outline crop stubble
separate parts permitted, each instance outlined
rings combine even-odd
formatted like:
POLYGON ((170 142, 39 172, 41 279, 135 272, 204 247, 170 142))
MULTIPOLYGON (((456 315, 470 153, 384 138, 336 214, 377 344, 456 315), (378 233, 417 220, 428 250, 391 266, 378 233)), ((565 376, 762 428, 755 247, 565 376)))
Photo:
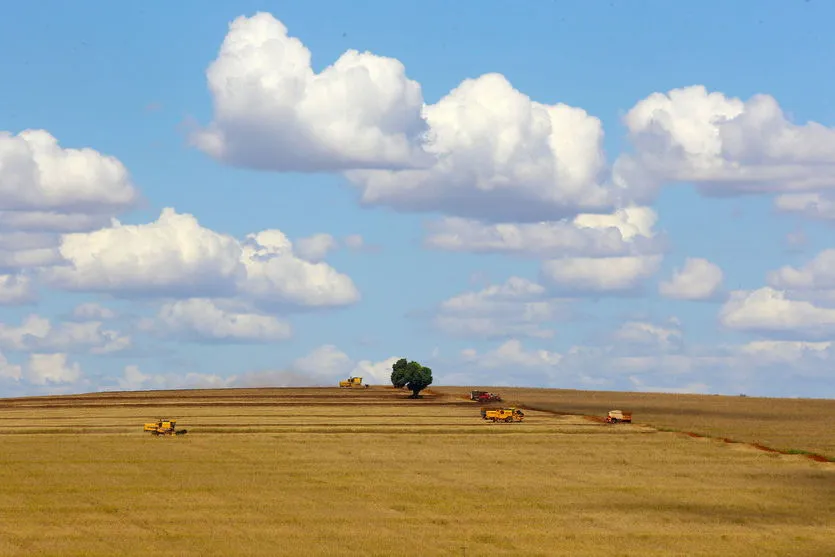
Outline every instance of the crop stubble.
MULTIPOLYGON (((835 412, 835 399, 798 399, 682 394, 511 388, 502 388, 501 392, 506 400, 517 401, 528 407, 550 411, 602 416, 612 409, 632 410, 637 422, 648 424, 658 428, 695 433, 699 435, 745 443, 752 443, 777 450, 815 453, 835 460, 835 429, 831 426, 835 412)), ((445 387, 437 390, 448 395, 462 396, 469 391, 470 387, 445 387)))
POLYGON ((638 425, 609 426, 577 416, 530 411, 522 424, 493 424, 480 420, 478 405, 449 394, 428 394, 424 400, 407 400, 403 392, 383 387, 351 391, 332 389, 273 389, 124 393, 0 400, 0 555, 237 555, 599 555, 605 548, 610 555, 726 554, 815 555, 835 553, 828 526, 835 514, 835 477, 833 466, 708 440, 699 440, 638 425), (190 434, 176 438, 154 438, 141 432, 141 424, 158 416, 174 417, 190 434))

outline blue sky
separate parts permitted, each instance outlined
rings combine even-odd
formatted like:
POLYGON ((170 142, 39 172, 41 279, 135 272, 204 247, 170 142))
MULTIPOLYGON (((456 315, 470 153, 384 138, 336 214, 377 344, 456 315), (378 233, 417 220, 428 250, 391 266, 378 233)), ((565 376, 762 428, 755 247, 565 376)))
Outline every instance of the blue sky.
POLYGON ((832 396, 835 325, 835 256, 830 238, 835 215, 835 110, 833 104, 831 4, 814 0, 791 2, 373 2, 184 2, 138 6, 51 2, 9 6, 0 24, 0 54, 7 78, 0 94, 0 396, 167 387, 328 384, 352 372, 384 384, 393 358, 404 356, 430 364, 437 384, 492 384, 794 396, 832 396), (64 150, 93 149, 82 159, 64 150))

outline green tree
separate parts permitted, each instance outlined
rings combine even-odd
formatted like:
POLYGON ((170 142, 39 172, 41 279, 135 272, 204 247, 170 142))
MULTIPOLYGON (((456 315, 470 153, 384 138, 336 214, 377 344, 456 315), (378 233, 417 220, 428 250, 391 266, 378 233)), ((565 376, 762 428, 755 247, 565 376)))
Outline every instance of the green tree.
POLYGON ((431 369, 416 362, 402 358, 393 364, 391 378, 392 383, 395 388, 401 388, 405 387, 412 391, 411 398, 419 398, 419 393, 431 384, 433 380, 431 369))
POLYGON ((394 387, 399 389, 405 387, 408 382, 407 375, 408 361, 404 358, 402 358, 393 364, 392 368, 391 381, 394 387))

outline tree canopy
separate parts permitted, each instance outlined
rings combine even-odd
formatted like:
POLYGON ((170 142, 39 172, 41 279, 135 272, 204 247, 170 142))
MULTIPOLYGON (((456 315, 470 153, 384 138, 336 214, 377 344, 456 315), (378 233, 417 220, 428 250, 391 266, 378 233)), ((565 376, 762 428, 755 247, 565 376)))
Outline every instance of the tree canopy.
POLYGON ((431 384, 433 380, 431 369, 414 361, 409 361, 405 358, 402 358, 393 364, 391 378, 392 383, 395 388, 401 388, 405 387, 412 391, 411 398, 418 398, 420 392, 431 384))

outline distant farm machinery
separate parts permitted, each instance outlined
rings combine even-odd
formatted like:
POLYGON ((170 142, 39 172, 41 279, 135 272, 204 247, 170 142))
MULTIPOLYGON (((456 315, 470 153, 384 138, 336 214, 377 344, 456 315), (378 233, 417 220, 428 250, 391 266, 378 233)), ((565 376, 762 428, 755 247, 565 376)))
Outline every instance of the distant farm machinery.
POLYGON ((470 400, 481 402, 501 402, 502 398, 497 394, 492 393, 485 391, 475 390, 471 391, 470 400))
POLYGON ((156 422, 146 423, 144 425, 144 431, 149 432, 154 436, 183 435, 187 433, 187 429, 176 430, 176 420, 172 420, 164 418, 160 418, 156 422))
POLYGON ((624 412, 620 410, 613 410, 608 412, 606 419, 605 418, 606 423, 616 424, 619 423, 632 423, 632 412, 624 412))
POLYGON ((497 408, 493 409, 483 408, 481 410, 482 419, 494 422, 519 422, 523 421, 525 416, 522 410, 515 408, 497 408))
POLYGON ((368 385, 362 383, 363 377, 350 377, 346 380, 339 381, 339 388, 368 388, 368 385))

